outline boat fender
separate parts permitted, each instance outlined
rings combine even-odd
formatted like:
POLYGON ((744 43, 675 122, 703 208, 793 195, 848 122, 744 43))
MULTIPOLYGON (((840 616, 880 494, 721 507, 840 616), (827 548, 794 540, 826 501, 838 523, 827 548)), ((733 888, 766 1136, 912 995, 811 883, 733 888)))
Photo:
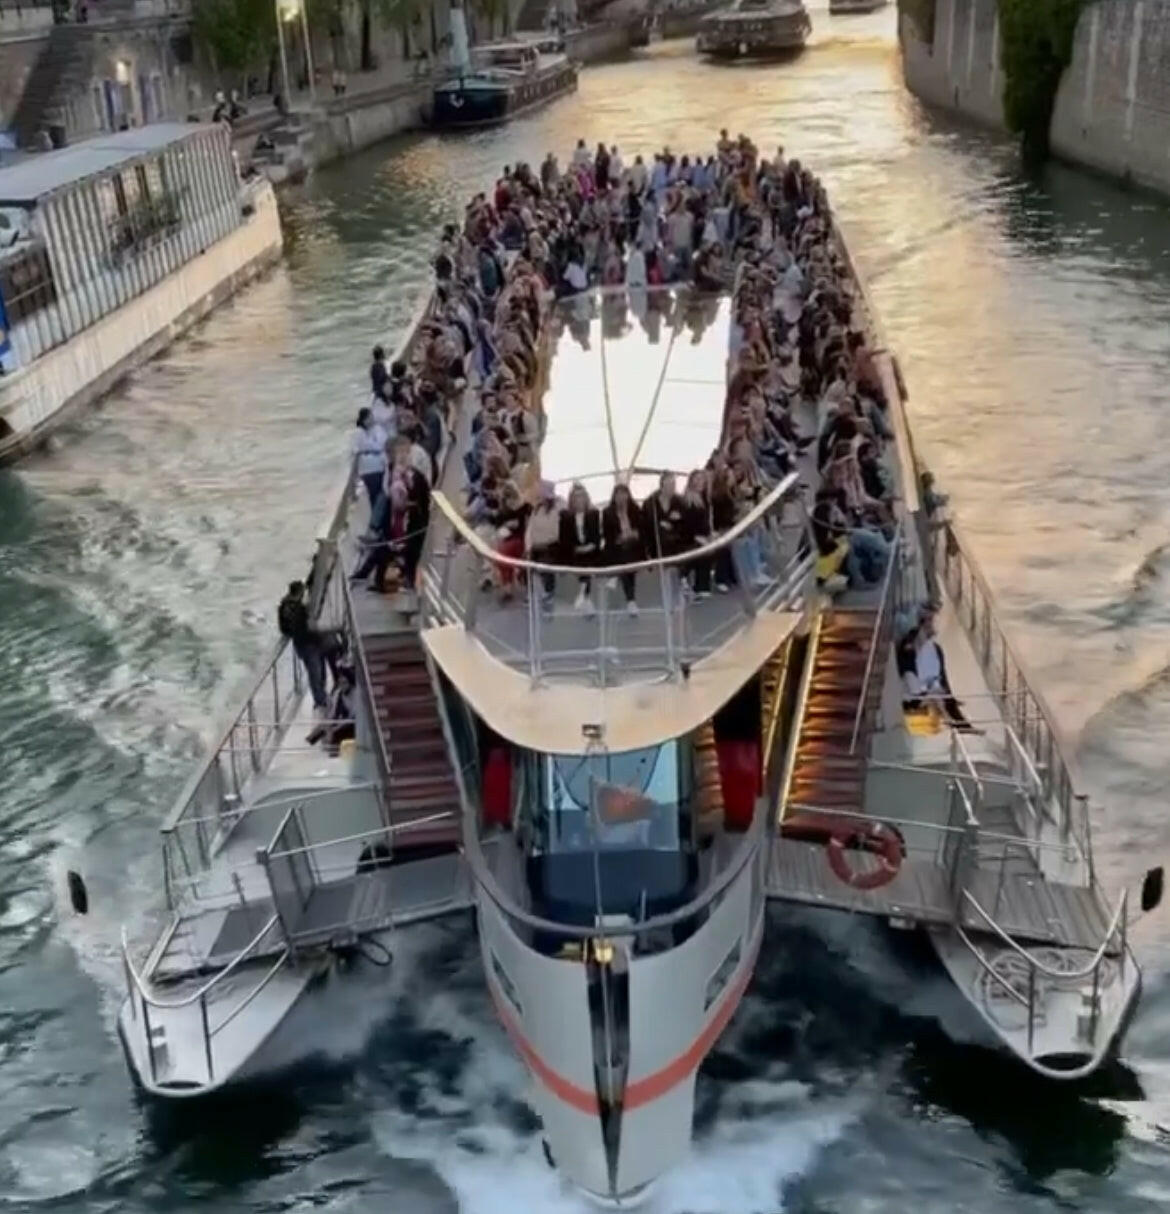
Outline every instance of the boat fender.
POLYGON ((905 843, 899 831, 883 822, 877 821, 869 824, 852 822, 836 825, 831 830, 827 844, 828 862, 835 876, 846 885, 859 890, 873 890, 888 884, 899 872, 905 853, 905 843), (878 867, 861 871, 852 867, 846 857, 846 849, 867 851, 878 858, 878 867))
POLYGON ((75 913, 81 915, 87 914, 89 906, 87 888, 83 879, 79 873, 74 870, 68 870, 66 875, 69 897, 72 908, 75 913))

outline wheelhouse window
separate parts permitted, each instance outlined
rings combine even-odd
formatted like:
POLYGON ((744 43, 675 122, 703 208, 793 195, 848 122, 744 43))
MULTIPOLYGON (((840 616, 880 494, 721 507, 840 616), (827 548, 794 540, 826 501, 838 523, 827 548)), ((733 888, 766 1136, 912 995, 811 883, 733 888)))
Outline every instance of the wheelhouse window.
POLYGON ((518 790, 521 815, 527 820, 527 885, 535 912, 565 923, 598 923, 616 916, 635 923, 676 908, 692 897, 699 868, 691 830, 690 742, 683 738, 640 750, 584 755, 526 754, 518 790))
POLYGON ((646 850, 673 851, 679 850, 680 783, 678 742, 670 741, 659 746, 616 754, 543 756, 543 804, 545 808, 547 851, 557 853, 591 850, 595 846, 603 850, 636 848, 646 850))

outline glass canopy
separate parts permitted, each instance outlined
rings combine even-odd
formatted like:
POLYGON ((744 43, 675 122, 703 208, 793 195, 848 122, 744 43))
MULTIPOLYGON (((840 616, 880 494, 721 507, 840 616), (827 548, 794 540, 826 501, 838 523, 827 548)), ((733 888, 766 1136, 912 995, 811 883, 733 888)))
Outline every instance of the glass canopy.
POLYGON ((703 466, 718 443, 722 428, 731 302, 726 298, 695 299, 666 290, 583 295, 560 303, 556 309, 549 383, 543 401, 547 430, 540 454, 540 476, 556 482, 563 497, 572 481, 582 480, 596 503, 607 501, 616 477, 627 480, 639 500, 651 492, 662 469, 674 471, 683 479, 692 469, 703 466))

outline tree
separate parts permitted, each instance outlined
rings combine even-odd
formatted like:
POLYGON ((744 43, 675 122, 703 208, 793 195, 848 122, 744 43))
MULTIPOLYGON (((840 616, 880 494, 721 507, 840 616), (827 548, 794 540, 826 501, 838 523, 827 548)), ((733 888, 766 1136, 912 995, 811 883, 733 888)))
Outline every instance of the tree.
POLYGON ((397 29, 401 36, 404 57, 408 59, 412 57, 411 40, 411 29, 421 23, 423 11, 430 6, 430 0, 370 0, 381 22, 387 26, 397 29))
POLYGON ((273 0, 194 0, 192 15, 192 30, 195 40, 207 51, 216 72, 242 73, 266 55, 275 37, 275 14, 273 0))

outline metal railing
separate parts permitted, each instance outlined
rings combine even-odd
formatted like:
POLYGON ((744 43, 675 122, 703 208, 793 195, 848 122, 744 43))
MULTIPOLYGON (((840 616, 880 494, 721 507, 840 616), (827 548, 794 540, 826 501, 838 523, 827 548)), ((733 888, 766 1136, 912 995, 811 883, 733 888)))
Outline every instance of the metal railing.
POLYGON ((712 653, 761 612, 805 611, 816 565, 795 473, 773 488, 753 510, 726 533, 707 543, 679 554, 617 564, 583 567, 532 560, 500 554, 476 533, 441 492, 433 495, 433 504, 449 525, 454 542, 423 571, 424 621, 457 622, 476 635, 494 657, 529 674, 534 682, 560 677, 605 686, 636 677, 677 679, 694 662, 712 653), (594 589, 590 615, 575 615, 570 626, 562 615, 546 619, 537 595, 544 579, 590 577, 594 589), (630 574, 656 584, 658 600, 641 608, 635 631, 608 602, 606 583, 630 574), (528 602, 488 611, 482 608, 484 576, 494 568, 528 579, 528 602), (731 565, 736 583, 728 595, 698 600, 684 583, 687 570, 703 563, 731 565), (743 545, 758 545, 765 557, 759 579, 751 579, 743 545), (782 513, 792 501, 800 503, 801 517, 797 524, 786 524, 782 513))
POLYGON ((1011 745, 1026 759, 1031 772, 1039 782, 1040 808, 1045 818, 1052 820, 1053 809, 1062 837, 1074 840, 1092 878, 1094 872, 1086 799, 1075 792, 1070 768, 1065 756, 1067 749, 1050 707, 1027 674, 1025 664, 1000 625, 995 612, 991 588, 951 520, 936 521, 933 528, 934 558, 939 577, 965 630, 991 691, 999 697, 1003 719, 1013 734, 1011 745))
POLYGON ((1128 946, 1128 890, 1122 894, 1100 945, 1087 963, 1076 970, 1051 966, 1023 947, 1002 928, 969 890, 964 890, 964 898, 967 906, 976 913, 979 922, 1008 948, 1009 954, 1019 958, 1027 968, 1026 992, 1022 992, 990 962, 961 924, 956 925, 958 936, 974 956, 982 969, 1007 995, 1025 1009, 1028 1055, 1033 1066, 1053 1078, 1071 1079, 1090 1073, 1110 1041, 1098 1042, 1098 1029, 1100 1025, 1104 966, 1108 963, 1111 946, 1116 938, 1118 980, 1124 983, 1128 946), (1034 1057, 1035 1032, 1040 1011, 1041 978, 1057 989, 1083 989, 1085 980, 1091 977, 1092 985, 1089 994, 1089 1016, 1086 1023, 1078 1023, 1078 1033, 1091 1049, 1090 1057, 1081 1067, 1073 1069, 1049 1067, 1034 1057))
POLYGON ((892 643, 895 617, 901 604, 901 576, 900 569, 903 546, 903 520, 899 519, 890 547, 881 594, 880 602, 871 639, 861 688, 859 693, 850 745, 850 754, 855 753, 867 713, 871 684, 875 669, 877 656, 892 643))
POLYGON ((178 1010, 198 1004, 199 1008, 208 1086, 214 1082, 212 1041, 266 986, 290 957, 290 950, 287 946, 279 953, 276 961, 261 979, 219 1023, 212 1027, 209 1019, 208 997, 225 983, 245 961, 259 950, 262 943, 280 925, 275 913, 243 949, 208 981, 194 991, 179 998, 165 999, 151 992, 132 961, 125 926, 121 934, 121 952, 131 1014, 135 1020, 141 1018, 143 1026, 142 1039, 147 1053, 151 1080, 157 1082, 156 1046, 151 1032, 150 1009, 162 1012, 178 1010))

